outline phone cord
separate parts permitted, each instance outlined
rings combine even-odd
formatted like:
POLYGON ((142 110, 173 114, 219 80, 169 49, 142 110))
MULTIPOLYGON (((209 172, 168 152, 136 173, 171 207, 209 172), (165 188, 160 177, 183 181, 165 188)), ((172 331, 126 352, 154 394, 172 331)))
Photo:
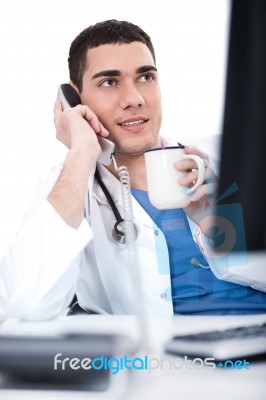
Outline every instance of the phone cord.
POLYGON ((121 184, 123 206, 125 214, 124 221, 125 219, 125 241, 127 245, 128 253, 128 261, 132 279, 132 286, 135 309, 138 321, 141 338, 139 346, 140 346, 140 350, 149 350, 150 344, 150 336, 148 322, 144 300, 143 293, 143 286, 141 278, 141 274, 139 268, 138 257, 136 243, 137 232, 134 221, 132 206, 130 184, 130 179, 127 167, 123 166, 118 167, 113 154, 112 156, 114 167, 119 176, 121 184))

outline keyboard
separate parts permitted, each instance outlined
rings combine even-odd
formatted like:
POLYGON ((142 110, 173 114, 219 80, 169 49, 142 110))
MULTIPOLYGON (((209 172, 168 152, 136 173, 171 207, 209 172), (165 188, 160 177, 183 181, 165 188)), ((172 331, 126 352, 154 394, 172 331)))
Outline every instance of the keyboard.
POLYGON ((165 350, 168 353, 178 355, 184 355, 198 357, 213 357, 217 359, 222 359, 260 356, 265 355, 266 358, 266 323, 258 325, 243 326, 221 330, 216 330, 192 334, 180 335, 175 336, 166 343, 165 350))

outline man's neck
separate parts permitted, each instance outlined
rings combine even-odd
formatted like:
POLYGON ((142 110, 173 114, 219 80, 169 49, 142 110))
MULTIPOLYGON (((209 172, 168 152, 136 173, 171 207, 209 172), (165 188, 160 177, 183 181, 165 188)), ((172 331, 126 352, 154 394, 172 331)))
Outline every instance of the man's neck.
MULTIPOLYGON (((127 167, 131 183, 131 187, 136 189, 147 190, 146 173, 144 155, 141 155, 134 157, 129 158, 129 157, 121 155, 122 154, 117 154, 115 157, 116 162, 118 167, 124 166, 127 167)), ((119 179, 118 174, 115 170, 114 166, 113 165, 106 167, 110 172, 119 179)))

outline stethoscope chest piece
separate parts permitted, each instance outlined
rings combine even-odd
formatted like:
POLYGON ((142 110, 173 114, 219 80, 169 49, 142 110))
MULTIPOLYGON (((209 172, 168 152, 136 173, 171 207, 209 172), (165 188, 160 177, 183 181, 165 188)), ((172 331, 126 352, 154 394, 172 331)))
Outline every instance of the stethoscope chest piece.
MULTIPOLYGON (((126 237, 126 230, 128 221, 122 220, 116 222, 112 231, 112 236, 115 241, 119 243, 125 243, 127 242, 126 237)), ((134 236, 130 239, 132 240, 136 240, 137 238, 137 229, 135 223, 133 226, 133 230, 132 235, 134 236)))

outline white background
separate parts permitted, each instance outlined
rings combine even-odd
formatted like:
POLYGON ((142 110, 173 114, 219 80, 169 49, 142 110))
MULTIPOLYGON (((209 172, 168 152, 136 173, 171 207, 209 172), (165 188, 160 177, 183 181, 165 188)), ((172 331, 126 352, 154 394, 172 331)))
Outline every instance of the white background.
POLYGON ((53 107, 58 85, 68 81, 67 56, 70 44, 77 34, 88 26, 102 20, 113 18, 124 19, 139 25, 151 36, 155 49, 162 87, 164 116, 163 133, 185 143, 188 139, 220 133, 223 107, 224 83, 228 34, 229 0, 99 0, 0 0, 0 46, 1 56, 0 69, 1 73, 0 120, 0 256, 16 232, 22 215, 39 176, 53 165, 63 160, 66 152, 62 145, 54 138, 53 107))

